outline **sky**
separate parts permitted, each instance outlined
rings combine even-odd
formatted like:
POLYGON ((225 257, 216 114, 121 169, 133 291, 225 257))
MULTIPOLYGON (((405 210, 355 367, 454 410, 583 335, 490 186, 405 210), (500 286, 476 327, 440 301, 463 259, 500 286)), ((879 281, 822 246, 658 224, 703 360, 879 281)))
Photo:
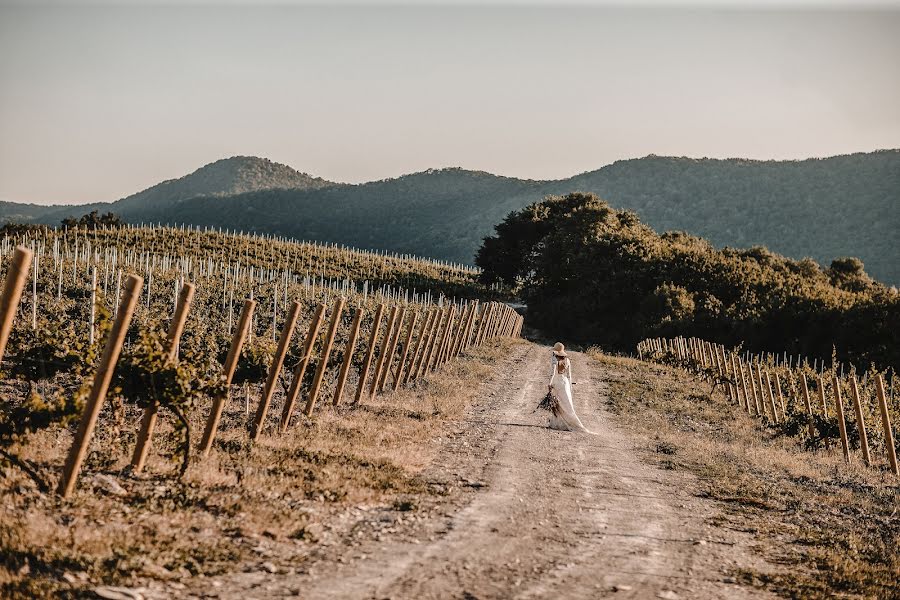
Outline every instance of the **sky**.
POLYGON ((0 200, 46 204, 113 201, 226 156, 245 155, 266 157, 328 180, 357 183, 439 167, 456 166, 533 179, 563 178, 621 160, 650 154, 717 158, 796 159, 900 147, 900 1, 842 2, 837 0, 743 3, 729 0, 686 3, 675 0, 645 0, 637 3, 577 1, 568 3, 499 1, 487 7, 473 2, 337 2, 325 7, 302 2, 97 2, 0 0, 0 200))

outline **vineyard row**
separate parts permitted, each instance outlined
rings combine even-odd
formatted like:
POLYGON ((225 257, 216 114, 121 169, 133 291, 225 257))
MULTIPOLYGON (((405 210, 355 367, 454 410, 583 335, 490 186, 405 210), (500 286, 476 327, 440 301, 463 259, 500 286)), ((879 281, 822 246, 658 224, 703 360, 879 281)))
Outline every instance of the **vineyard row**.
POLYGON ((873 451, 882 450, 891 471, 900 476, 892 424, 897 421, 900 411, 893 397, 893 378, 890 398, 886 392, 884 373, 872 369, 859 378, 854 368, 845 377, 834 364, 829 372, 822 372, 807 364, 780 363, 750 355, 741 356, 737 349, 728 350, 724 346, 695 338, 672 338, 656 338, 644 340, 637 347, 640 359, 678 367, 712 383, 713 387, 722 386, 728 399, 739 406, 750 415, 759 417, 777 434, 798 436, 804 439, 808 448, 824 447, 829 450, 833 441, 839 437, 844 459, 848 464, 851 460, 851 450, 859 449, 866 465, 874 465, 873 451), (879 420, 882 427, 866 427, 879 420))
MULTIPOLYGON (((338 295, 333 301, 326 327, 327 303, 319 302, 306 326, 306 334, 291 375, 277 429, 282 434, 288 429, 302 391, 305 396, 304 415, 312 416, 327 377, 333 383, 332 405, 341 404, 351 370, 358 373, 353 404, 391 388, 397 389, 437 371, 463 351, 502 337, 520 336, 523 318, 508 306, 494 302, 460 302, 437 306, 380 302, 372 315, 363 303, 354 309, 349 328, 346 322, 348 299, 338 295), (343 338, 343 352, 338 357, 334 347, 336 338, 343 338), (362 324, 366 320, 368 335, 363 337, 362 324)), ((71 449, 68 453, 58 491, 65 498, 73 492, 116 367, 144 286, 143 277, 127 274, 92 381, 71 449)), ((258 302, 248 297, 243 305, 215 386, 210 387, 212 399, 199 449, 201 457, 208 454, 213 444, 231 384, 244 356, 258 302)), ((271 401, 291 348, 295 330, 300 325, 301 301, 293 300, 286 311, 277 344, 268 358, 263 391, 247 434, 253 442, 264 432, 271 401)), ((197 288, 186 281, 180 286, 163 345, 164 356, 159 364, 152 363, 152 355, 139 365, 144 375, 157 375, 157 380, 179 366, 179 352, 197 288)), ((2 361, 34 256, 31 250, 21 246, 15 249, 6 277, 0 307, 0 357, 2 361)), ((143 469, 150 447, 160 406, 166 406, 178 415, 178 385, 162 391, 146 385, 142 387, 145 402, 138 437, 130 466, 136 473, 143 469)), ((189 430, 185 435, 189 449, 189 430)))

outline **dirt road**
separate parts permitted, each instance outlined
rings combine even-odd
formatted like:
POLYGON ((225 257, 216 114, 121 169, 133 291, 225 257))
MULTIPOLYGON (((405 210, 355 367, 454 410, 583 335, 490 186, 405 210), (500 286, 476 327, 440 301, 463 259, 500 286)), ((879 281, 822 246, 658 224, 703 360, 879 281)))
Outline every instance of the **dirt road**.
POLYGON ((519 344, 492 381, 483 382, 484 394, 455 432, 442 440, 440 459, 425 473, 430 485, 451 492, 447 497, 409 511, 351 509, 336 527, 323 534, 323 542, 303 568, 235 574, 208 582, 205 592, 225 598, 257 598, 287 596, 326 598, 723 598, 757 597, 761 594, 735 585, 728 571, 756 560, 747 549, 752 541, 743 534, 717 529, 707 523, 717 510, 712 502, 694 496, 691 475, 652 467, 641 461, 641 453, 652 451, 647 443, 621 432, 603 408, 607 390, 603 374, 586 356, 572 353, 576 410, 595 436, 548 430, 545 414, 531 411, 546 388, 550 372, 548 347, 519 344))

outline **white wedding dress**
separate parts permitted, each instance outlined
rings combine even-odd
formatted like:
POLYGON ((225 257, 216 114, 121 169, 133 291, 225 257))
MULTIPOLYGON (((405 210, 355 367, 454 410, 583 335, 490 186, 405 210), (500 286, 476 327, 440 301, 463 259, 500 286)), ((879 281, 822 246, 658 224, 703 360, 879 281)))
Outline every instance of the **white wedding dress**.
POLYGON ((563 373, 558 372, 557 359, 553 356, 550 385, 560 405, 561 413, 558 417, 551 413, 549 424, 550 429, 588 433, 593 433, 584 426, 575 412, 573 402, 571 379, 572 379, 571 361, 566 358, 564 363, 565 367, 563 373))

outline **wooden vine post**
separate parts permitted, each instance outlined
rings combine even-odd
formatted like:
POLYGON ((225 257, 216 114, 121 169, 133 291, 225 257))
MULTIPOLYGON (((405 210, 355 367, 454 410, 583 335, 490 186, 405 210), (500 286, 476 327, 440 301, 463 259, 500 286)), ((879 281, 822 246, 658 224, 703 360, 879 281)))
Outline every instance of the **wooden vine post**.
POLYGON ((741 359, 735 355, 732 356, 735 364, 735 372, 742 390, 744 399, 744 409, 748 414, 752 414, 750 402, 751 399, 748 392, 747 382, 743 367, 743 363, 741 359))
POLYGON ((229 394, 229 388, 247 336, 256 304, 255 300, 246 299, 244 303, 237 329, 233 335, 231 345, 223 367, 223 375, 225 392, 214 399, 212 408, 205 427, 200 447, 201 456, 208 456, 214 440, 225 404, 229 394))
POLYGON ((762 372, 761 363, 757 362, 755 366, 756 368, 756 372, 754 376, 757 384, 762 404, 762 408, 761 415, 768 416, 767 394, 765 393, 764 382, 762 372))
POLYGON ((368 345, 360 372, 359 379, 354 401, 355 405, 359 403, 363 395, 367 380, 369 371, 373 357, 381 323, 385 309, 385 304, 381 303, 377 308, 374 317, 368 345))
POLYGON ((377 390, 380 377, 389 353, 389 348, 393 339, 394 327, 397 322, 397 317, 400 310, 399 306, 393 306, 390 311, 380 351, 373 374, 372 381, 369 390, 369 399, 373 398, 377 390))
POLYGON ((14 251, 4 282, 4 286, 0 298, 0 361, 2 361, 12 327, 15 315, 17 311, 34 253, 29 249, 19 245, 14 251))
POLYGON ((335 406, 340 403, 352 363, 357 340, 365 310, 361 307, 356 310, 345 347, 342 363, 338 378, 332 403, 335 406))
POLYGON ((767 389, 769 401, 769 406, 773 415, 774 420, 775 424, 780 422, 778 414, 770 376, 767 369, 765 373, 765 388, 767 389))
POLYGON ((289 425, 291 416, 305 375, 318 334, 326 307, 325 303, 320 303, 317 308, 309 327, 303 347, 303 353, 299 362, 295 368, 282 413, 279 428, 280 433, 284 433, 289 425))
POLYGON ((870 455, 866 429, 857 383, 856 376, 852 375, 850 378, 851 391, 855 414, 860 436, 860 446, 864 461, 866 465, 870 465, 870 455))
POLYGON ((408 368, 402 379, 401 384, 407 383, 410 379, 414 379, 421 363, 424 350, 426 346, 428 337, 433 326, 436 316, 440 312, 436 309, 433 309, 428 312, 420 330, 414 352, 408 368))
POLYGON ((732 374, 734 382, 734 387, 736 396, 735 400, 738 405, 746 409, 746 394, 743 395, 743 402, 741 392, 740 375, 738 369, 737 361, 735 353, 731 351, 730 356, 730 361, 732 374))
POLYGON ((452 328, 452 324, 455 314, 455 307, 450 306, 448 310, 448 317, 437 350, 434 362, 432 364, 430 369, 433 373, 441 366, 441 356, 446 345, 452 328))
POLYGON ((722 367, 723 375, 726 379, 726 385, 728 389, 728 397, 731 402, 738 402, 736 395, 736 390, 732 381, 732 375, 729 370, 730 364, 724 346, 719 346, 719 351, 722 367))
POLYGON ((257 441, 264 425, 274 391, 278 381, 296 324, 300 312, 301 306, 298 301, 293 301, 289 310, 280 335, 271 367, 269 369, 262 396, 250 428, 250 441, 257 441))
POLYGON ((845 462, 850 463, 849 445, 847 436, 846 425, 844 414, 842 397, 838 377, 835 372, 832 378, 835 396, 836 408, 843 452, 845 462))
POLYGON ((801 381, 801 390, 804 402, 808 415, 809 428, 808 429, 810 437, 812 437, 814 433, 814 415, 809 393, 808 386, 805 374, 801 372, 799 376, 801 381))
POLYGON ((462 351, 468 350, 472 345, 474 336, 476 332, 476 326, 479 315, 482 311, 482 305, 476 300, 470 317, 470 321, 462 347, 462 351))
MULTIPOLYGON (((185 282, 179 293, 175 310, 167 332, 166 349, 168 360, 175 360, 179 341, 182 334, 195 291, 194 285, 185 282)), ((145 409, 143 414, 135 448, 131 462, 131 468, 134 473, 139 473, 143 470, 149 450, 158 415, 159 405, 154 400, 145 409)))
POLYGON ((780 376, 776 371, 775 376, 775 385, 777 393, 782 412, 782 419, 787 420, 786 408, 786 404, 782 390, 780 376))
POLYGON ((480 346, 483 342, 484 337, 486 330, 486 323, 489 321, 491 313, 493 310, 493 303, 486 304, 482 313, 481 313, 478 326, 473 343, 474 346, 480 346))
POLYGON ((345 298, 342 297, 337 300, 327 332, 325 342, 314 377, 311 389, 305 409, 306 416, 311 416, 316 401, 318 397, 330 356, 335 336, 340 323, 343 310, 346 302, 345 298))
POLYGON ((57 492, 64 498, 68 498, 73 491, 93 434, 98 416, 106 396, 119 355, 138 300, 143 282, 141 276, 129 275, 126 279, 124 293, 96 372, 89 396, 71 447, 66 459, 62 476, 57 492))
POLYGON ((453 356, 458 357, 462 350, 468 338, 472 321, 477 305, 477 301, 468 307, 463 323, 462 329, 454 347, 453 356))
POLYGON ((453 335, 446 354, 446 360, 449 361, 455 358, 457 353, 457 350, 462 340, 464 332, 466 328, 469 314, 471 310, 471 306, 467 306, 464 310, 460 312, 459 321, 453 335))
POLYGON ((405 316, 406 309, 401 307, 398 312, 396 323, 396 330, 391 338, 387 349, 386 358, 378 377, 377 390, 378 393, 383 393, 386 384, 387 378, 393 366, 393 361, 402 332, 403 326, 403 320, 405 316))
POLYGON ((445 352, 445 362, 448 362, 454 358, 457 345, 458 345, 461 340, 470 308, 468 306, 459 312, 459 318, 451 334, 451 337, 445 352))
POLYGON ((486 321, 485 326, 479 345, 481 345, 489 341, 494 322, 496 317, 497 309, 497 304, 492 301, 489 313, 486 316, 486 321))
POLYGON ((452 351, 459 335, 464 324, 464 320, 465 312, 454 307, 453 311, 454 315, 448 339, 443 351, 442 356, 441 365, 445 364, 451 360, 452 356, 452 351))
POLYGON ((427 374, 440 334, 445 318, 445 314, 449 317, 449 306, 443 312, 439 312, 435 319, 434 325, 427 344, 419 370, 416 376, 417 379, 423 377, 427 374))
POLYGON ((394 373, 392 386, 395 390, 399 388, 401 384, 406 362, 410 351, 410 347, 418 319, 418 313, 411 311, 408 327, 407 334, 403 342, 403 348, 396 371, 394 373))
POLYGON ((456 310, 455 306, 451 308, 451 315, 449 319, 443 335, 441 339, 436 358, 433 366, 433 370, 437 370, 443 365, 446 360, 447 351, 450 344, 457 324, 455 323, 456 315, 456 310))
MULTIPOLYGON (((828 417, 827 403, 826 402, 824 387, 824 381, 821 375, 817 375, 817 379, 818 393, 821 406, 824 416, 828 417)), ((831 444, 829 438, 825 437, 824 442, 826 449, 830 450, 831 444)))
POLYGON ((876 391, 878 399, 884 434, 885 442, 885 450, 892 470, 895 476, 900 476, 900 469, 896 454, 895 443, 891 425, 890 416, 888 409, 887 398, 885 391, 883 376, 879 373, 876 378, 876 391))
POLYGON ((754 371, 754 363, 750 362, 748 365, 748 370, 753 390, 756 413, 757 416, 764 416, 765 412, 764 408, 765 402, 761 385, 754 371))

